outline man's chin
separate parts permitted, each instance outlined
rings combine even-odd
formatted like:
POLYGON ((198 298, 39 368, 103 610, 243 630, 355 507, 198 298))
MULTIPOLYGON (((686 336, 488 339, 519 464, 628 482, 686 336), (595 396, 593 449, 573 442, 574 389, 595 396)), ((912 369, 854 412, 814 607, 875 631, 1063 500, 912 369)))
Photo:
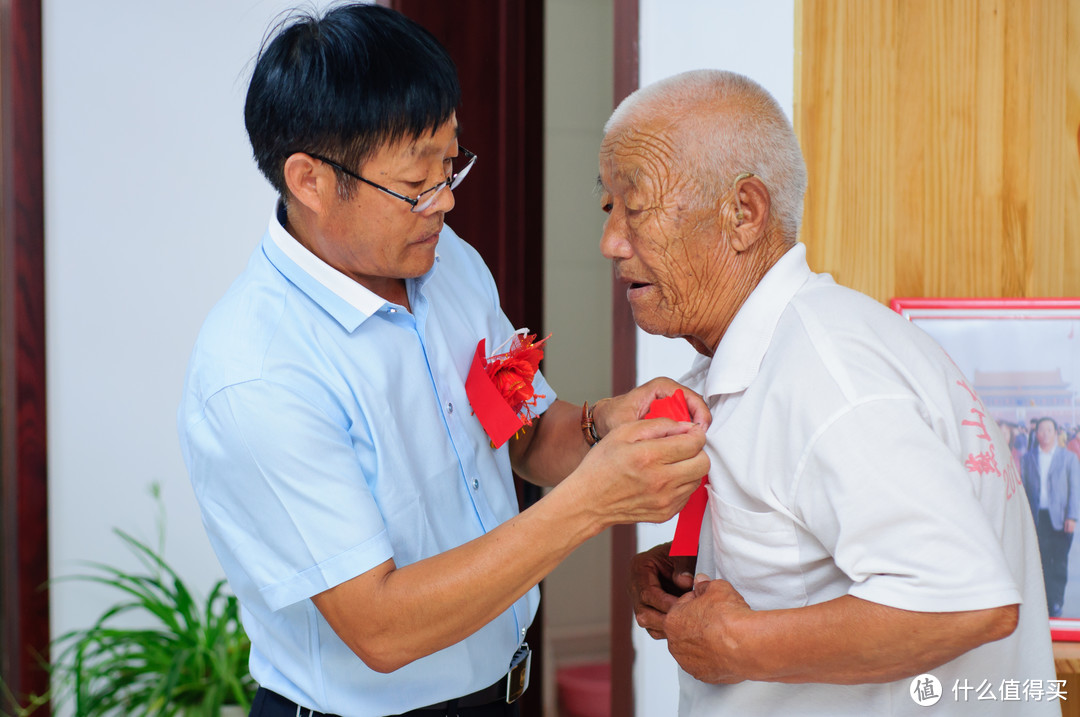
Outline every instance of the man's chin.
POLYGON ((638 328, 649 334, 670 338, 674 337, 669 326, 656 315, 654 311, 644 307, 638 307, 632 301, 630 304, 634 321, 638 328))
POLYGON ((414 252, 411 256, 404 273, 407 275, 402 278, 417 278, 427 273, 433 266, 435 262, 436 250, 436 244, 415 245, 414 252))

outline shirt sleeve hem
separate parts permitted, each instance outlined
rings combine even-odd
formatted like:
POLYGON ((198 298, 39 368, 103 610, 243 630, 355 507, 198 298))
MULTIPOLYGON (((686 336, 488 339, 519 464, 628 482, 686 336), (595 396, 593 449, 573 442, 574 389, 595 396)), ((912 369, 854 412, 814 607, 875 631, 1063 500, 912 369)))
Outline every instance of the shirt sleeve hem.
POLYGON ((896 590, 894 586, 888 590, 868 584, 854 585, 848 593, 854 597, 890 607, 916 612, 958 612, 993 608, 1023 603, 1022 596, 1014 585, 1001 585, 989 588, 981 587, 977 590, 951 591, 935 594, 924 589, 896 590))
POLYGON ((276 611, 317 594, 357 576, 391 559, 394 554, 385 530, 349 550, 334 556, 287 579, 260 589, 260 593, 272 611, 276 611))

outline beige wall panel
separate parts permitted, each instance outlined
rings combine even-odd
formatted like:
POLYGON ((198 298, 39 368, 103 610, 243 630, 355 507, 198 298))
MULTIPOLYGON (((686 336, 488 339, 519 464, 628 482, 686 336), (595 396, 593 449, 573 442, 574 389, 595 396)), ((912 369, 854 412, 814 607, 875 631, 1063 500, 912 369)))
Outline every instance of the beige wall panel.
POLYGON ((807 159, 810 178, 803 233, 812 267, 883 301, 893 296, 1080 296, 1080 0, 797 0, 795 125, 807 159))

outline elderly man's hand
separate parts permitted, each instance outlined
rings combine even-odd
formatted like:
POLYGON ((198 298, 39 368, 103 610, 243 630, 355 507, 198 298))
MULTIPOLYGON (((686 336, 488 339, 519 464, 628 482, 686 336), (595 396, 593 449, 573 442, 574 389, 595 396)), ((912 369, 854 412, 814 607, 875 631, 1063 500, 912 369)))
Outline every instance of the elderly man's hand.
POLYGON ((692 557, 673 557, 669 555, 671 543, 666 543, 634 556, 630 569, 630 591, 637 623, 655 639, 665 639, 664 624, 665 616, 676 603, 679 597, 693 588, 693 571, 696 559, 692 557))
POLYGON ((669 650, 682 669, 700 681, 715 684, 727 684, 740 682, 748 678, 740 649, 740 622, 753 616, 753 611, 730 583, 722 580, 709 580, 707 576, 700 574, 695 578, 693 590, 683 595, 669 611, 664 623, 669 650))
POLYGON ((691 418, 691 422, 704 428, 708 427, 711 421, 711 415, 703 399, 695 392, 666 377, 653 379, 623 395, 601 400, 594 408, 593 415, 598 434, 602 437, 618 426, 640 419, 647 414, 653 401, 671 396, 678 390, 683 390, 691 418))

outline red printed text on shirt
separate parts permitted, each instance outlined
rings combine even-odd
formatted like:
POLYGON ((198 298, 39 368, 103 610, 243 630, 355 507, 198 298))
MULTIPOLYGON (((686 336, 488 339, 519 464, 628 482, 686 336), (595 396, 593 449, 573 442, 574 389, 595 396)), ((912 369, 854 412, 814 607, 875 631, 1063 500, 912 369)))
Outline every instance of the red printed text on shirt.
POLYGON ((980 441, 981 452, 969 454, 965 463, 967 471, 985 476, 996 475, 1003 479, 1007 499, 1011 499, 1022 483, 1014 462, 1010 460, 1004 461, 1004 469, 998 464, 994 441, 986 426, 986 410, 973 390, 961 379, 956 382, 970 395, 973 405, 969 410, 971 418, 962 421, 960 425, 977 432, 975 437, 980 441))

